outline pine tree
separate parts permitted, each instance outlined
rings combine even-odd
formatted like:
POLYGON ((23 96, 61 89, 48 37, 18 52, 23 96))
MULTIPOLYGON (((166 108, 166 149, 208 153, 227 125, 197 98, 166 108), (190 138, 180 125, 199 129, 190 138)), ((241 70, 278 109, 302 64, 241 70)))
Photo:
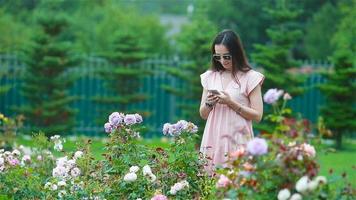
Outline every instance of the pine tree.
POLYGON ((321 115, 324 116, 326 126, 331 129, 336 140, 336 147, 341 149, 342 145, 342 137, 343 135, 356 129, 356 110, 354 104, 356 97, 353 92, 356 91, 355 76, 356 78, 356 69, 353 65, 352 60, 352 56, 351 52, 347 51, 339 51, 335 53, 333 58, 334 64, 334 68, 333 72, 324 72, 323 75, 327 81, 324 85, 320 85, 320 89, 326 98, 326 104, 321 109, 321 115))
POLYGON ((67 71, 77 63, 78 59, 75 58, 71 52, 71 43, 67 38, 67 30, 69 23, 65 15, 52 13, 51 16, 44 14, 39 14, 37 21, 40 30, 34 36, 31 45, 24 49, 24 55, 23 60, 26 64, 26 68, 23 79, 23 84, 21 89, 21 93, 25 98, 28 104, 16 109, 25 115, 26 121, 31 127, 31 131, 44 131, 47 135, 60 134, 65 134, 72 130, 75 124, 74 116, 75 112, 69 105, 77 98, 69 95, 68 90, 75 78, 73 74, 67 71))
POLYGON ((190 24, 184 27, 178 38, 178 45, 183 56, 189 60, 189 63, 177 68, 170 67, 165 69, 167 73, 177 78, 183 82, 183 88, 177 88, 173 86, 166 85, 162 85, 162 88, 182 99, 182 103, 178 107, 182 109, 182 116, 179 116, 198 125, 200 134, 204 131, 205 121, 200 117, 199 110, 202 92, 202 88, 200 80, 200 75, 209 69, 210 63, 211 45, 215 35, 217 34, 217 28, 210 22, 204 19, 197 18, 190 24))
POLYGON ((321 109, 321 115, 324 117, 327 128, 331 129, 336 140, 336 148, 342 148, 342 139, 345 134, 350 133, 356 129, 356 107, 355 109, 356 96, 354 93, 356 90, 356 84, 355 80, 356 74, 356 60, 355 56, 356 48, 356 42, 354 39, 356 31, 356 26, 354 22, 356 15, 354 11, 356 7, 356 0, 351 1, 345 1, 345 3, 340 3, 339 8, 342 12, 342 17, 337 28, 337 31, 334 36, 332 42, 335 48, 335 51, 332 57, 332 60, 334 67, 332 71, 324 72, 322 74, 326 79, 326 83, 320 85, 320 89, 326 98, 326 104, 321 109))
POLYGON ((94 97, 93 100, 104 105, 97 122, 102 125, 110 114, 115 111, 129 113, 133 112, 148 116, 149 112, 141 110, 137 110, 137 108, 133 108, 130 106, 146 100, 150 97, 146 94, 143 94, 139 92, 142 80, 147 75, 151 74, 150 70, 142 69, 139 63, 147 57, 147 53, 145 51, 145 44, 141 42, 139 33, 127 30, 128 31, 121 31, 114 34, 112 45, 107 52, 102 53, 102 56, 110 61, 110 67, 105 69, 100 70, 100 74, 105 83, 105 88, 111 91, 111 95, 103 97, 94 97))
MULTIPOLYGON (((273 24, 267 30, 267 34, 271 41, 265 45, 259 44, 254 45, 256 53, 252 54, 252 60, 258 66, 263 68, 263 73, 265 76, 265 80, 263 84, 262 91, 264 94, 268 89, 275 88, 282 89, 286 92, 290 93, 293 96, 300 95, 303 91, 302 84, 304 80, 303 76, 291 74, 289 70, 298 66, 298 62, 293 57, 293 49, 301 36, 301 31, 297 29, 296 20, 298 16, 301 12, 297 10, 292 10, 287 3, 287 0, 277 0, 275 8, 265 8, 266 11, 272 19, 273 24)), ((273 131, 273 126, 268 120, 263 123, 254 125, 256 129, 270 133, 273 131)), ((271 111, 270 107, 265 107, 264 116, 268 116, 271 111)))
POLYGON ((271 88, 277 88, 282 89, 294 96, 301 94, 303 91, 302 85, 304 78, 290 74, 289 70, 298 66, 298 62, 293 59, 292 51, 298 41, 302 35, 301 31, 297 29, 296 20, 301 11, 291 10, 288 6, 286 0, 278 0, 275 9, 266 8, 266 10, 272 18, 274 25, 267 29, 267 34, 271 41, 265 45, 259 44, 254 45, 256 53, 252 54, 252 60, 259 66, 263 67, 264 71, 263 72, 266 78, 263 87, 263 92, 271 88))

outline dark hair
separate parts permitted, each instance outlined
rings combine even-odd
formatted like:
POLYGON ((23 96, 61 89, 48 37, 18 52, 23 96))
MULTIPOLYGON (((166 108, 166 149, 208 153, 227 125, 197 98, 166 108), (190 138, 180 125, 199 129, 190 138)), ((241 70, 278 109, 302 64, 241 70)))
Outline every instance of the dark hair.
MULTIPOLYGON (((245 54, 242 43, 239 37, 234 31, 228 29, 220 32, 215 38, 212 44, 211 49, 212 54, 215 54, 215 45, 224 45, 229 51, 229 52, 232 56, 232 74, 235 78, 236 73, 239 71, 245 72, 250 71, 251 67, 248 62, 248 60, 245 54)), ((212 58, 211 60, 212 64, 211 69, 214 71, 221 71, 225 70, 221 63, 217 61, 212 58)))

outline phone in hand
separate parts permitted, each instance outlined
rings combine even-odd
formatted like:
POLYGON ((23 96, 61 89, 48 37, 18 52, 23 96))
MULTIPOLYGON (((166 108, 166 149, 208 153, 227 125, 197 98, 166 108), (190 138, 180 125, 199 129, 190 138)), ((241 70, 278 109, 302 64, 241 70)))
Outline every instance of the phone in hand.
POLYGON ((220 95, 220 92, 217 90, 208 90, 209 93, 216 95, 220 95))

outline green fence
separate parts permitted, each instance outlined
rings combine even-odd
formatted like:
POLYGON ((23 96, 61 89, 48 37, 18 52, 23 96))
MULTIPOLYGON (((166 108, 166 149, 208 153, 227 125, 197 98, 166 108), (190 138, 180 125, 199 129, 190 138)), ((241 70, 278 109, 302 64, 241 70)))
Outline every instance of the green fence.
MULTIPOLYGON (((160 68, 164 66, 173 67, 178 67, 187 62, 178 58, 157 57, 140 62, 141 67, 152 70, 154 74, 144 79, 140 92, 150 95, 149 100, 131 106, 140 110, 147 110, 151 112, 150 116, 144 119, 145 125, 151 128, 150 135, 159 135, 163 124, 167 122, 174 122, 180 114, 178 104, 183 103, 181 99, 162 90, 160 85, 165 84, 171 85, 178 88, 183 87, 183 83, 177 79, 167 74, 160 68)), ((77 134, 94 135, 104 135, 103 126, 95 123, 100 114, 100 105, 91 100, 93 96, 105 96, 110 93, 103 85, 104 80, 98 76, 97 69, 102 68, 109 67, 109 63, 103 59, 91 57, 86 57, 81 65, 72 69, 71 73, 78 73, 80 76, 70 90, 71 94, 79 96, 79 100, 73 103, 73 107, 78 110, 77 118, 77 124, 73 132, 77 134)), ((19 90, 21 83, 21 76, 24 71, 24 66, 15 55, 9 54, 0 55, 0 74, 6 74, 6 76, 0 76, 0 85, 11 85, 12 89, 4 95, 0 97, 0 112, 10 116, 17 114, 13 112, 11 108, 26 103, 24 98, 20 95, 19 90)), ((311 73, 305 83, 305 86, 310 89, 302 96, 295 98, 290 102, 290 106, 296 111, 301 113, 307 118, 314 122, 317 119, 319 106, 323 104, 324 100, 320 92, 313 87, 323 81, 322 77, 315 73, 311 73)), ((319 67, 325 68, 331 66, 327 63, 304 61, 302 66, 309 66, 312 72, 319 67)))

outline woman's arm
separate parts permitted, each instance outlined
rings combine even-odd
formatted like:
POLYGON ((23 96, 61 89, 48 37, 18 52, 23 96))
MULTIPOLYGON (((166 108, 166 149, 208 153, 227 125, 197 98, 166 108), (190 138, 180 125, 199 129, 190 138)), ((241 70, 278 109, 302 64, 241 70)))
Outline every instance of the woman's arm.
POLYGON ((213 108, 213 105, 212 107, 208 107, 206 104, 208 93, 206 89, 203 89, 202 97, 201 99, 200 110, 199 110, 200 112, 200 116, 204 119, 206 120, 208 117, 210 112, 213 108))
MULTIPOLYGON (((221 97, 219 103, 222 103, 227 105, 228 106, 240 115, 245 118, 249 120, 253 120, 257 122, 260 122, 262 118, 263 114, 263 105, 261 91, 261 86, 257 85, 251 92, 249 96, 250 104, 251 107, 246 106, 234 101, 229 97, 227 98, 221 97)), ((223 94, 227 95, 226 93, 223 94)))

